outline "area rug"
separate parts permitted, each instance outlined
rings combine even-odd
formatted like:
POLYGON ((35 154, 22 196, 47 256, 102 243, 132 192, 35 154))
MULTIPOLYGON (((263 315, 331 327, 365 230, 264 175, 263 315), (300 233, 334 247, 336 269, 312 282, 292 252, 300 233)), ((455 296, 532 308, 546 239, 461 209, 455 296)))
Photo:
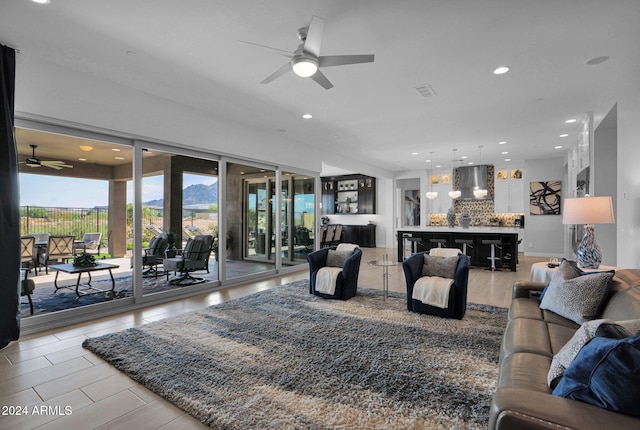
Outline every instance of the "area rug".
POLYGON ((222 429, 324 429, 487 428, 490 402, 498 379, 498 354, 502 334, 506 325, 507 309, 470 303, 464 320, 451 320, 408 312, 404 294, 393 293, 384 301, 381 290, 359 289, 358 295, 347 301, 326 300, 309 294, 307 281, 299 281, 190 313, 124 331, 86 340, 83 345, 137 381, 212 427, 222 429))
MULTIPOLYGON (((115 277, 115 286, 114 293, 109 292, 94 294, 83 296, 76 302, 77 297, 74 289, 65 288, 55 291, 55 287, 36 287, 32 295, 32 299, 34 307, 34 315, 36 315, 69 309, 112 300, 125 297, 129 297, 133 295, 132 283, 132 276, 115 277)), ((176 286, 168 284, 164 275, 157 278, 143 278, 143 292, 147 294, 164 291, 177 288, 176 286)), ((30 316, 30 309, 27 299, 23 295, 21 303, 21 317, 24 318, 30 316)), ((98 288, 106 290, 110 290, 112 284, 110 280, 103 280, 99 281, 93 281, 92 285, 98 288)), ((68 280, 63 282, 66 285, 74 285, 73 281, 68 280)))

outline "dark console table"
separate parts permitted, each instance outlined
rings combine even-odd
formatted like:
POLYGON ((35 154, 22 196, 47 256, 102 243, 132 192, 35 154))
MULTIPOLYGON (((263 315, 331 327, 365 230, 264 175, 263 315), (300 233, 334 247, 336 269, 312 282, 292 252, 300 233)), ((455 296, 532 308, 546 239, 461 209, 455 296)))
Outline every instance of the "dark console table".
POLYGON ((352 243, 357 244, 361 247, 376 247, 376 224, 369 224, 367 225, 343 225, 342 242, 347 243, 352 243))

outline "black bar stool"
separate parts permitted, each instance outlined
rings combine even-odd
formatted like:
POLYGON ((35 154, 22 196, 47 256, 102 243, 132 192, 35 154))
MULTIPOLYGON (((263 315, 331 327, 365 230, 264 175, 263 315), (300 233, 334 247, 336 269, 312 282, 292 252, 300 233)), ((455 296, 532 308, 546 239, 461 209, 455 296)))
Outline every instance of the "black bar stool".
POLYGON ((486 270, 498 271, 502 270, 498 267, 502 267, 501 261, 502 259, 502 239, 486 239, 481 241, 483 245, 490 245, 491 254, 487 259, 491 260, 491 266, 486 270), (500 254, 498 257, 496 254, 496 250, 498 250, 500 254), (500 263, 496 265, 496 260, 500 262, 500 263))
POLYGON ((436 246, 440 248, 442 247, 446 247, 446 243, 447 243, 446 239, 440 238, 433 238, 429 239, 429 241, 433 246, 431 247, 436 247, 436 246))
POLYGON ((473 249, 473 239, 455 239, 455 243, 459 244, 463 244, 462 254, 468 255, 467 252, 467 248, 469 248, 473 249))

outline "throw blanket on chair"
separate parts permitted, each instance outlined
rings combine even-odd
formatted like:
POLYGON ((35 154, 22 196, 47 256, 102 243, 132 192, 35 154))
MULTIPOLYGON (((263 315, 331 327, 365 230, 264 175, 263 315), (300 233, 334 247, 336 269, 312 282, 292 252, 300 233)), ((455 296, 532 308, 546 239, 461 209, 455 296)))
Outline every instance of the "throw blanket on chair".
POLYGON ((424 304, 444 309, 448 308, 449 302, 449 291, 454 282, 453 279, 444 278, 436 276, 423 276, 416 281, 413 289, 412 298, 418 300, 424 304))
POLYGON ((429 255, 441 257, 448 257, 457 256, 460 252, 460 250, 456 248, 432 248, 429 253, 429 255))
POLYGON ((337 279, 338 274, 342 272, 342 268, 338 267, 331 267, 327 266, 319 269, 316 276, 315 291, 320 293, 332 295, 335 294, 337 279))
POLYGON ((337 245, 336 251, 341 252, 349 252, 353 253, 353 252, 358 246, 357 244, 343 243, 337 245))

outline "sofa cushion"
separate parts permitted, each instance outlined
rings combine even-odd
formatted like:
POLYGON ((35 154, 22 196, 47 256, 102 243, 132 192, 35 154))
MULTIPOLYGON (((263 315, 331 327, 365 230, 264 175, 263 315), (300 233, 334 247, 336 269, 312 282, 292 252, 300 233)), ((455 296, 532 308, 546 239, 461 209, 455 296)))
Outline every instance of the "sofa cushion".
POLYGON ((584 402, 609 410, 616 412, 640 417, 640 389, 640 373, 636 370, 640 368, 640 335, 622 339, 612 339, 601 337, 594 338, 582 348, 573 362, 566 370, 564 375, 553 392, 554 395, 584 402))
POLYGON ((563 281, 575 278, 582 275, 584 273, 578 266, 576 261, 569 260, 563 259, 560 265, 553 274, 551 279, 540 295, 539 297, 539 301, 542 301, 550 285, 560 283, 563 281))
POLYGON ((603 302, 607 295, 614 273, 612 272, 598 272, 580 276, 572 279, 566 280, 551 281, 540 304, 540 308, 548 310, 573 321, 580 324, 598 317, 603 302))
POLYGON ((553 358, 548 374, 548 384, 551 388, 555 387, 567 368, 568 368, 583 346, 595 337, 622 338, 632 336, 638 328, 632 329, 633 325, 639 326, 640 320, 633 320, 636 322, 622 322, 618 324, 614 321, 603 319, 599 319, 586 322, 577 330, 573 336, 561 349, 553 358), (629 329, 624 325, 629 325, 629 329))
POLYGON ((448 257, 441 257, 424 254, 424 261, 423 265, 422 276, 436 276, 449 279, 453 279, 454 278, 459 258, 458 256, 448 257))

